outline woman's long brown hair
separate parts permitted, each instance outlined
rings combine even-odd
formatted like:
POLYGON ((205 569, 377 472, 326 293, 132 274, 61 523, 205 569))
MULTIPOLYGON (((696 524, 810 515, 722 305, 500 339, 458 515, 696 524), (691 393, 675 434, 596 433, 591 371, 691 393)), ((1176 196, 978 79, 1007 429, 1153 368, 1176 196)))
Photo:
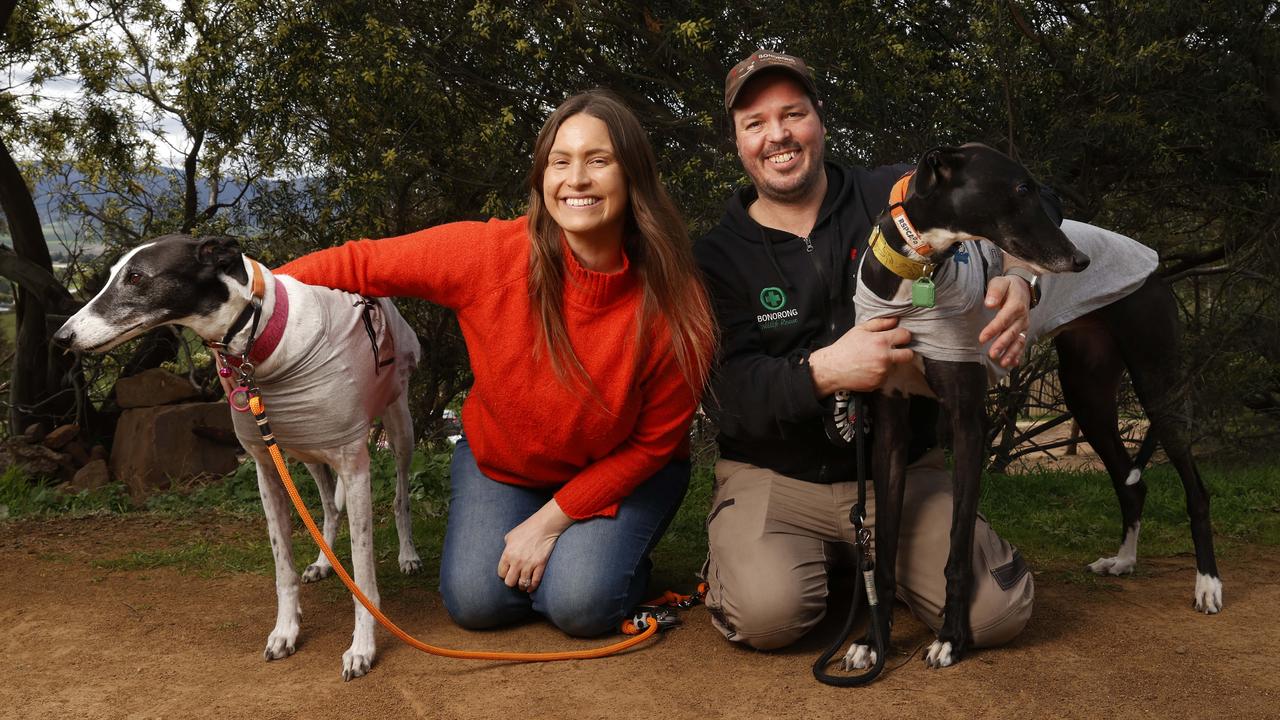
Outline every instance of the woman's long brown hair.
POLYGON ((533 164, 529 177, 529 230, 532 244, 529 291, 543 331, 543 341, 555 372, 564 380, 567 370, 594 393, 594 387, 569 342, 563 310, 565 271, 560 228, 552 217, 542 193, 542 179, 555 138, 563 121, 582 113, 601 120, 607 126, 614 151, 627 180, 628 198, 623 246, 633 272, 637 274, 643 292, 638 321, 637 353, 642 355, 659 318, 665 320, 676 360, 685 379, 696 395, 701 392, 707 379, 717 331, 707 296, 699 278, 686 225, 659 178, 654 150, 638 120, 622 101, 608 91, 594 90, 571 96, 550 115, 536 138, 533 164))

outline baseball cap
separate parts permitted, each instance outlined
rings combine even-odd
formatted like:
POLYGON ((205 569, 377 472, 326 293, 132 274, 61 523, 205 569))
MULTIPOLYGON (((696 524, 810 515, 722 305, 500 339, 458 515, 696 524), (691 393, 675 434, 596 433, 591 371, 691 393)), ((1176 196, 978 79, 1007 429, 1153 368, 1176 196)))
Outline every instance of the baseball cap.
POLYGON ((765 70, 778 69, 788 71, 797 78, 816 105, 818 100, 818 91, 811 72, 803 60, 793 56, 760 49, 734 66, 725 79, 725 110, 730 113, 742 89, 751 78, 765 70))

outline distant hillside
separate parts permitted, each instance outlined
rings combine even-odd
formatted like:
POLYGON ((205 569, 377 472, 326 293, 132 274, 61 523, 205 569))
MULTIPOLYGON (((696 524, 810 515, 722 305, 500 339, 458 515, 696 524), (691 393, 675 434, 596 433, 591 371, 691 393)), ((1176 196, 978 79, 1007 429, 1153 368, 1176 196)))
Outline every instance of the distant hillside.
MULTIPOLYGON (((72 239, 72 224, 62 212, 59 204, 64 186, 70 187, 73 192, 84 184, 84 175, 71 169, 63 177, 43 179, 35 184, 33 199, 40 217, 46 241, 51 255, 55 261, 66 254, 61 242, 72 239)), ((182 183, 182 171, 175 168, 166 168, 163 172, 141 179, 143 187, 157 194, 182 183)), ((219 196, 224 201, 235 198, 244 186, 233 182, 224 185, 219 196)), ((207 180, 197 182, 198 196, 203 204, 209 201, 210 186, 207 180)), ((12 246, 11 237, 5 231, 0 231, 0 244, 12 246)), ((249 202, 256 194, 255 189, 250 187, 241 202, 249 202)), ((103 198, 93 197, 88 201, 92 207, 99 206, 103 198)), ((88 255, 96 254, 99 248, 83 248, 88 255)))

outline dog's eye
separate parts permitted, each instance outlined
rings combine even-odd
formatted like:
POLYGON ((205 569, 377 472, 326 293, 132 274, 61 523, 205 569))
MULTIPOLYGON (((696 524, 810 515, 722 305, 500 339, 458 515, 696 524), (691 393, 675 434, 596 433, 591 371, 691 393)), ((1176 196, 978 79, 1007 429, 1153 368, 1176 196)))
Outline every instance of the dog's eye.
POLYGON ((1020 196, 1025 196, 1031 193, 1031 186, 1027 183, 1021 183, 1016 187, 1015 192, 1020 196))
POLYGON ((141 281, 143 277, 141 273, 134 271, 127 273, 124 279, 125 284, 131 286, 138 285, 141 281))

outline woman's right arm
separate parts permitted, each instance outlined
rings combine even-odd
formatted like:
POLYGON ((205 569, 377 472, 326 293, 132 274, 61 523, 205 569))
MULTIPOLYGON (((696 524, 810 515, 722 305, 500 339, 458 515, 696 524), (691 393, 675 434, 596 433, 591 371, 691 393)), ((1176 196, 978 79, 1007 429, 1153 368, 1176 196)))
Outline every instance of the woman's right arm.
POLYGON ((405 296, 418 297, 452 308, 461 307, 474 291, 478 280, 500 280, 493 275, 514 262, 503 241, 513 233, 524 236, 526 223, 521 219, 516 221, 460 222, 437 226, 406 235, 378 240, 361 240, 306 255, 274 270, 303 282, 370 296, 405 296))

